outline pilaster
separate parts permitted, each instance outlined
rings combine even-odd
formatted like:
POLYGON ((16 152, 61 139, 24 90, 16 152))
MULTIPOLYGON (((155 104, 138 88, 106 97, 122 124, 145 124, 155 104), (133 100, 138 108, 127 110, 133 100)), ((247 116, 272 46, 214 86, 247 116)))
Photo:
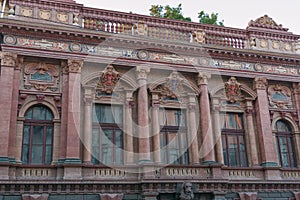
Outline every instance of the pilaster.
POLYGON ((136 69, 136 74, 137 82, 139 87, 138 94, 138 126, 139 148, 139 161, 142 162, 149 162, 150 160, 150 142, 149 133, 148 104, 147 83, 147 75, 150 71, 150 68, 149 68, 145 66, 137 66, 136 69))
POLYGON ((256 114, 257 121, 258 135, 261 158, 262 163, 260 164, 264 167, 274 167, 278 166, 276 154, 274 141, 272 133, 270 116, 269 113, 269 106, 266 88, 267 90, 267 79, 265 78, 257 77, 254 81, 254 90, 255 90, 257 94, 257 98, 255 107, 257 115, 256 114))
POLYGON ((15 136, 10 137, 11 133, 15 134, 12 129, 16 129, 16 120, 13 122, 12 116, 16 111, 16 107, 17 104, 15 99, 16 97, 16 89, 18 93, 18 89, 14 88, 16 80, 15 71, 17 67, 17 54, 8 52, 2 52, 1 63, 1 71, 0 86, 1 90, 0 97, 0 108, 1 112, 0 119, 0 139, 1 137, 0 144, 1 148, 0 149, 0 163, 9 163, 10 160, 9 157, 12 156, 12 149, 10 148, 10 144, 15 136), (15 124, 13 126, 12 122, 15 124), (14 102, 16 105, 13 105, 14 102))
POLYGON ((195 109, 196 104, 195 106, 196 101, 194 96, 190 96, 189 99, 189 107, 188 111, 189 117, 189 129, 188 140, 188 144, 190 144, 191 154, 191 164, 199 164, 199 152, 198 137, 197 125, 195 109))
POLYGON ((131 91, 126 91, 125 114, 125 142, 125 163, 129 165, 134 163, 134 158, 133 139, 133 126, 132 113, 132 109, 134 104, 133 100, 132 93, 131 91))
MULTIPOLYGON (((161 159, 160 142, 160 131, 159 114, 159 106, 158 102, 153 102, 152 105, 152 123, 153 143, 153 147, 154 153, 153 151, 154 162, 157 163, 161 163, 161 159)), ((156 94, 152 94, 152 97, 158 96, 156 94)), ((153 97, 152 100, 153 101, 154 101, 153 97)))
POLYGON ((202 72, 198 73, 198 85, 200 89, 200 101, 199 99, 200 105, 200 125, 202 140, 200 151, 202 153, 203 161, 204 164, 208 164, 215 163, 214 146, 213 142, 212 125, 211 118, 210 105, 208 91, 208 79, 212 78, 210 73, 202 72))
POLYGON ((222 140, 220 118, 220 114, 219 99, 214 98, 213 101, 212 114, 213 124, 213 128, 215 145, 216 157, 216 161, 219 163, 224 163, 223 153, 222 140))

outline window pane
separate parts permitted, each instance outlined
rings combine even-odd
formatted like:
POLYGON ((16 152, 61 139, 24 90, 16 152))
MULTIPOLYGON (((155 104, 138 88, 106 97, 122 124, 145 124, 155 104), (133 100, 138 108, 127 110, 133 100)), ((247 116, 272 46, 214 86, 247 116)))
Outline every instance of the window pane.
POLYGON ((45 164, 51 164, 52 158, 52 146, 51 145, 47 145, 46 147, 45 160, 45 164))
POLYGON ((30 126, 26 126, 25 124, 23 134, 23 144, 29 144, 30 140, 30 126))
POLYGON ((229 162, 230 166, 238 166, 238 152, 237 143, 237 139, 236 137, 228 136, 227 141, 228 141, 229 155, 229 162))
POLYGON ((46 112, 46 120, 53 120, 53 115, 51 111, 52 110, 47 109, 46 112))
POLYGON ((105 164, 112 164, 113 160, 113 131, 111 130, 103 130, 102 137, 102 142, 101 140, 102 146, 102 150, 101 148, 102 154, 102 162, 105 164))
POLYGON ((95 112, 94 116, 96 116, 96 120, 94 117, 93 121, 95 122, 104 123, 116 123, 121 124, 123 120, 123 113, 122 106, 108 105, 101 105, 99 104, 95 106, 95 112))
POLYGON ((239 136, 239 144, 240 160, 240 166, 245 167, 247 166, 247 162, 246 151, 245 147, 244 138, 243 136, 239 136))
POLYGON ((276 122, 276 125, 277 131, 281 132, 290 133, 291 132, 290 128, 287 123, 284 122, 280 120, 276 122))
POLYGON ((225 119, 223 128, 230 129, 243 129, 242 120, 242 116, 241 114, 227 113, 225 115, 225 119))
POLYGON ((282 166, 285 167, 289 167, 289 162, 288 151, 287 147, 286 138, 284 137, 280 137, 279 140, 280 149, 281 153, 282 166))
POLYGON ((47 127, 46 138, 46 144, 52 144, 53 136, 53 127, 47 127))
POLYGON ((23 145, 22 150, 22 162, 26 164, 28 163, 29 152, 29 148, 28 145, 23 145))
POLYGON ((171 163, 178 164, 179 154, 179 146, 177 133, 173 133, 172 132, 168 133, 168 145, 167 143, 168 147, 169 163, 171 163))
POLYGON ((114 123, 121 124, 122 124, 123 118, 123 108, 120 106, 112 106, 113 115, 114 121, 114 123))
POLYGON ((25 115, 25 119, 32 119, 32 113, 33 109, 29 109, 26 113, 25 115))
POLYGON ((290 167, 296 167, 295 156, 293 149, 292 138, 293 137, 288 137, 287 140, 288 140, 289 154, 290 163, 290 167))
POLYGON ((33 126, 33 133, 32 144, 43 144, 43 128, 45 127, 41 126, 33 126))
POLYGON ((226 135, 222 135, 222 140, 223 152, 224 164, 226 165, 230 164, 228 162, 227 152, 227 148, 226 135))
POLYGON ((31 163, 34 164, 42 164, 43 147, 44 146, 38 145, 33 145, 32 148, 31 163))

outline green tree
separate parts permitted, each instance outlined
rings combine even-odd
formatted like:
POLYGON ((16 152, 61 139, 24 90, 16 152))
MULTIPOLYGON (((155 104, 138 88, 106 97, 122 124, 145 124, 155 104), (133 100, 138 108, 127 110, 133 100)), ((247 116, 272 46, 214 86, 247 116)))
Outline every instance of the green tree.
POLYGON ((207 24, 211 24, 215 25, 224 26, 224 20, 220 21, 218 21, 218 13, 212 13, 209 15, 210 14, 203 12, 205 11, 202 11, 198 13, 199 22, 202 23, 207 24))
POLYGON ((187 21, 191 21, 191 18, 189 17, 184 17, 182 11, 182 4, 180 4, 176 7, 172 7, 168 5, 166 6, 156 5, 152 5, 150 9, 149 9, 151 17, 152 16, 159 17, 163 18, 179 20, 187 21))

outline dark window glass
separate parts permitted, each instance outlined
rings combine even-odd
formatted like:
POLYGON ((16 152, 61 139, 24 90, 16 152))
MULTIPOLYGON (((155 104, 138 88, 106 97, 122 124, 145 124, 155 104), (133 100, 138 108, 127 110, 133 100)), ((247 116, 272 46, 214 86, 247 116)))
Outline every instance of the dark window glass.
POLYGON ((42 105, 38 105, 30 108, 25 114, 25 118, 23 131, 22 154, 22 162, 25 164, 51 164, 52 158, 53 134, 53 115, 50 109, 42 105))
POLYGON ((225 113, 221 115, 221 119, 224 123, 223 122, 222 133, 222 140, 223 150, 224 164, 230 166, 246 167, 248 165, 247 162, 246 150, 245 137, 243 122, 242 117, 244 115, 237 113, 225 113))
POLYGON ((93 127, 92 138, 93 136, 92 145, 92 161, 94 164, 115 165, 119 165, 123 164, 124 157, 123 154, 123 134, 122 130, 123 118, 123 106, 113 105, 96 104, 93 115, 93 127))
POLYGON ((287 122, 283 120, 280 120, 276 122, 276 141, 278 150, 278 154, 281 166, 284 167, 292 168, 293 167, 297 167, 296 159, 295 158, 294 143, 293 139, 292 130, 290 126, 287 122))
POLYGON ((160 134, 161 159, 163 163, 178 164, 188 164, 188 156, 187 131, 185 113, 183 110, 177 109, 160 109, 159 113, 160 129, 161 129, 160 134))

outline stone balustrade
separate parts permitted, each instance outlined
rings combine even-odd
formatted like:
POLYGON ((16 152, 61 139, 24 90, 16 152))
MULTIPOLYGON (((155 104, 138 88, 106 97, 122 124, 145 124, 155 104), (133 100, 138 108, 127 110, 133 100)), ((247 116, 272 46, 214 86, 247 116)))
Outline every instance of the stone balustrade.
POLYGON ((16 172, 16 177, 19 179, 56 179, 57 175, 57 169, 53 167, 27 167, 23 168, 17 168, 15 174, 16 172))

